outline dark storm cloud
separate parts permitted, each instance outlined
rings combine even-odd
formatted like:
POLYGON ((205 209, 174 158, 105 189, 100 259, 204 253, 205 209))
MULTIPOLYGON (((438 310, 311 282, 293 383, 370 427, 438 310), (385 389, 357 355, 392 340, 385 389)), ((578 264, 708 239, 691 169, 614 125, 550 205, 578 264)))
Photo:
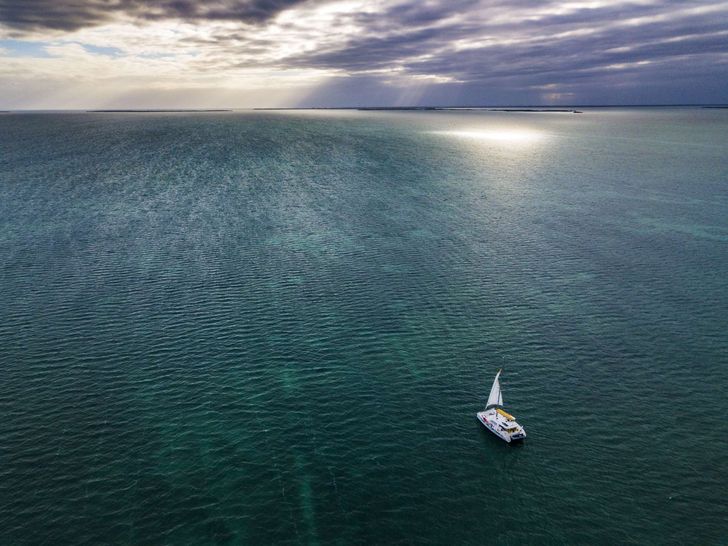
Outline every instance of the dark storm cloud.
MULTIPOLYGON (((609 34, 542 41, 536 44, 510 45, 495 45, 483 48, 474 48, 454 54, 445 52, 422 61, 404 62, 405 68, 413 73, 448 75, 458 79, 469 81, 508 76, 516 74, 522 77, 538 75, 549 77, 554 73, 566 75, 586 70, 602 70, 620 65, 641 62, 652 63, 674 58, 725 53, 728 34, 720 24, 706 24, 704 34, 681 35, 679 39, 664 37, 658 29, 644 28, 630 36, 627 30, 624 35, 616 36, 609 34)), ((321 61, 324 65, 339 64, 349 64, 350 60, 344 56, 334 59, 325 59, 321 61)), ((385 66, 393 61, 386 59, 378 59, 379 66, 385 66)), ((548 83, 547 81, 535 81, 531 78, 531 84, 548 83)))
MULTIPOLYGON (((528 89, 562 91, 568 95, 577 94, 586 101, 603 87, 671 86, 675 81, 683 80, 686 102, 699 95, 700 80, 715 82, 722 76, 728 82, 728 4, 716 2, 663 2, 651 4, 622 3, 587 9, 545 11, 532 18, 512 9, 513 18, 502 17, 508 10, 504 2, 482 2, 474 12, 464 2, 454 10, 443 8, 440 24, 417 27, 408 24, 418 4, 413 3, 385 12, 376 25, 379 36, 353 35, 345 46, 325 51, 309 52, 287 62, 298 66, 340 70, 351 74, 395 69, 402 75, 432 75, 458 81, 459 91, 470 89, 510 89, 526 97, 528 89), (692 90, 683 76, 688 73, 692 75, 692 90)), ((423 21, 430 21, 438 10, 430 6, 423 21)), ((724 98, 728 91, 721 91, 724 98)))
POLYGON ((121 16, 152 20, 168 19, 195 20, 220 20, 239 21, 249 23, 262 23, 284 10, 304 0, 248 0, 208 1, 204 2, 188 0, 0 0, 0 23, 17 30, 47 30, 70 31, 107 22, 121 16))
POLYGON ((384 18, 390 27, 398 30, 383 37, 355 36, 344 46, 331 51, 314 52, 289 60, 293 65, 360 71, 398 66, 417 74, 445 74, 468 80, 513 72, 514 67, 532 71, 540 71, 549 67, 562 71, 597 65, 632 62, 670 56, 716 52, 728 52, 728 36, 716 33, 728 32, 728 7, 721 13, 706 15, 689 15, 678 18, 619 25, 620 21, 669 15, 669 5, 659 8, 655 6, 625 8, 625 6, 586 10, 566 15, 558 15, 520 22, 489 24, 487 20, 474 22, 467 19, 435 28, 411 29, 405 20, 399 21, 388 12, 384 18), (449 45, 461 40, 475 40, 493 37, 492 44, 456 51, 449 45), (593 32, 584 35, 564 36, 560 34, 581 30, 592 26, 593 32), (425 54, 431 55, 426 61, 410 60, 425 54), (526 36, 527 40, 512 42, 511 37, 526 36))

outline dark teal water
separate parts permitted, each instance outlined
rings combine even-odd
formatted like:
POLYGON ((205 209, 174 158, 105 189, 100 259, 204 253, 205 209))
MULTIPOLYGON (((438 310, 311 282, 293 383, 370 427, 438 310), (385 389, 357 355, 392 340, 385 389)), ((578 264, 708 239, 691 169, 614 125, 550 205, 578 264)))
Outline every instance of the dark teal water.
POLYGON ((631 110, 562 114, 321 112, 189 114, 12 114, 0 116, 0 544, 489 544, 552 543, 727 544, 728 528, 728 110, 631 110), (504 401, 530 434, 523 446, 505 446, 476 422, 497 368, 504 366, 504 401))

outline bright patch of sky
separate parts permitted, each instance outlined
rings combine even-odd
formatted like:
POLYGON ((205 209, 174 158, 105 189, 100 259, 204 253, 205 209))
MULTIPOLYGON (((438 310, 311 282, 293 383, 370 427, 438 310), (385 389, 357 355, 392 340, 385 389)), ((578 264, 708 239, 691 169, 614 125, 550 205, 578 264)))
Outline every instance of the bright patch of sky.
POLYGON ((48 43, 36 41, 9 39, 0 39, 0 50, 6 57, 32 57, 41 58, 49 56, 45 49, 48 43))

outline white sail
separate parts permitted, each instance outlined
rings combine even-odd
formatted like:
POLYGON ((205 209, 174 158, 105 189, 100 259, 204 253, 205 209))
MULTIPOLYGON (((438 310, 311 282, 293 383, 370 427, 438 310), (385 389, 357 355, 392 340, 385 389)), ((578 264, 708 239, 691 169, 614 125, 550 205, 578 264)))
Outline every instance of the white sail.
POLYGON ((491 389, 488 399, 486 407, 487 408, 494 405, 498 405, 502 406, 503 402, 501 390, 499 381, 499 377, 501 373, 501 370, 499 370, 496 376, 491 389))

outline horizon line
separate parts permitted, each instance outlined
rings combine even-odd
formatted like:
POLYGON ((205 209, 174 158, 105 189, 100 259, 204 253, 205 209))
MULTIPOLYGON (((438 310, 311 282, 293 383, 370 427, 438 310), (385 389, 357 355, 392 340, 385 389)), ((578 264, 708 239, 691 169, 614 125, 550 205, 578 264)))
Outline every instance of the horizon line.
POLYGON ((153 113, 176 112, 222 112, 245 111, 284 110, 427 110, 448 109, 455 110, 478 109, 513 109, 538 108, 547 110, 573 108, 634 108, 687 107, 722 108, 728 108, 728 103, 651 103, 649 104, 562 104, 558 105, 530 104, 498 105, 415 105, 403 106, 385 105, 381 106, 363 105, 335 106, 293 106, 267 107, 263 106, 249 107, 190 107, 172 108, 168 107, 148 108, 133 107, 125 108, 0 108, 0 113, 25 112, 46 112, 50 111, 64 112, 109 113, 136 112, 140 113, 147 112, 153 113))

